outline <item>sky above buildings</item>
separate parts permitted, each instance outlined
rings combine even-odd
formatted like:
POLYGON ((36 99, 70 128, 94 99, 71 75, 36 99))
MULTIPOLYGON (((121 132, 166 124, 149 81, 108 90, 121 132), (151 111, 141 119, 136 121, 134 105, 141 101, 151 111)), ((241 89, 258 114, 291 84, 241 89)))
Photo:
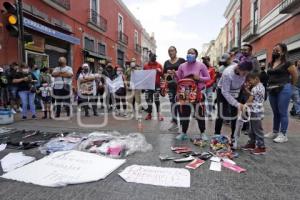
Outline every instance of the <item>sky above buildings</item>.
POLYGON ((177 47, 179 57, 186 57, 187 50, 191 47, 196 48, 200 51, 203 43, 207 43, 216 38, 221 28, 225 23, 226 21, 223 15, 230 0, 123 0, 128 7, 137 18, 138 18, 149 33, 154 32, 158 47, 157 51, 158 59, 161 62, 165 61, 168 57, 167 48, 172 45, 177 47))

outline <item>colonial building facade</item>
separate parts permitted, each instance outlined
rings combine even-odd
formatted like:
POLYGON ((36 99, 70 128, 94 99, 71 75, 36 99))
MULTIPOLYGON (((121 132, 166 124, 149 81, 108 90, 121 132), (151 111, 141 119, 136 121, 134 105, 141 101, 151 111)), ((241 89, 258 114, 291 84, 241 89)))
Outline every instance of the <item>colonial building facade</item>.
MULTIPOLYGON (((93 69, 97 70, 97 67, 104 64, 109 60, 114 65, 125 66, 126 61, 136 58, 138 64, 142 65, 142 36, 145 31, 141 24, 133 15, 121 0, 28 0, 23 0, 24 30, 33 37, 33 41, 25 44, 26 49, 25 54, 25 60, 30 65, 37 64, 41 66, 45 66, 56 67, 58 57, 63 56, 67 57, 69 66, 71 65, 75 72, 83 62, 88 62, 93 69)), ((0 17, 0 65, 6 65, 18 61, 18 39, 9 35, 5 28, 5 23, 3 17, 0 17)), ((14 0, 0 0, 0 6, 6 1, 14 3, 14 0)))

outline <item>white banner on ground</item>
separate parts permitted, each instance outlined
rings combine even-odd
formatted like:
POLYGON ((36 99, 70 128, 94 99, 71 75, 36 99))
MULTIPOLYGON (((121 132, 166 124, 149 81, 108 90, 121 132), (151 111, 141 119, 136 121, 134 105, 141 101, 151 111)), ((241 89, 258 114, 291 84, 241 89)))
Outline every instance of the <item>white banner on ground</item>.
POLYGON ((190 173, 187 169, 169 168, 156 167, 148 166, 133 165, 128 167, 122 172, 118 174, 127 182, 146 184, 169 187, 178 187, 189 188, 190 186, 190 173))
POLYGON ((3 175, 2 178, 14 180, 43 186, 52 187, 58 187, 65 186, 69 184, 76 184, 97 181, 105 178, 111 173, 125 163, 126 160, 120 160, 112 159, 101 156, 94 154, 84 152, 76 151, 66 151, 64 152, 57 152, 43 158, 42 159, 10 172, 3 175))
POLYGON ((124 87, 124 83, 123 78, 122 76, 118 76, 116 79, 112 80, 111 80, 108 78, 106 78, 106 83, 110 92, 113 93, 114 93, 120 88, 124 87))
POLYGON ((8 172, 12 171, 29 163, 35 160, 35 158, 33 157, 24 155, 23 152, 19 152, 17 153, 11 153, 7 154, 4 158, 1 159, 1 165, 4 172, 8 172))
POLYGON ((136 70, 131 73, 131 80, 130 85, 131 89, 149 90, 153 90, 155 89, 156 71, 157 70, 136 70))

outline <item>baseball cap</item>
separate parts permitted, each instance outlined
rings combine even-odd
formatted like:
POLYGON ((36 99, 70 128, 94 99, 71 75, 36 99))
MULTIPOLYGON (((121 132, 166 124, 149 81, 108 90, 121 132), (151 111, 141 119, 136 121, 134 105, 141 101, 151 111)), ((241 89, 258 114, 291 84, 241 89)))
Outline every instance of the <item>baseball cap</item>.
POLYGON ((219 60, 221 62, 225 62, 229 59, 231 58, 230 54, 226 53, 225 52, 219 60))

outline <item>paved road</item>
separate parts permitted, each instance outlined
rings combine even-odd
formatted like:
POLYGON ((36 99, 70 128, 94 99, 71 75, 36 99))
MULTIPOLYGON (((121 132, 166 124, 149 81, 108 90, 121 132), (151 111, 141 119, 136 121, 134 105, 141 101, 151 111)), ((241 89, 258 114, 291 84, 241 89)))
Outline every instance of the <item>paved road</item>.
MULTIPOLYGON (((124 182, 117 174, 127 166, 134 164, 182 168, 185 164, 175 164, 172 162, 160 162, 158 155, 162 153, 171 154, 170 146, 180 144, 188 144, 198 151, 204 150, 192 146, 189 142, 179 143, 174 140, 175 135, 168 132, 169 118, 163 122, 159 122, 155 120, 148 122, 144 122, 144 133, 148 142, 152 144, 154 148, 153 151, 146 153, 139 153, 128 157, 126 164, 112 174, 106 180, 91 183, 69 186, 62 188, 47 188, 13 181, 5 180, 0 178, 0 200, 30 200, 34 199, 41 200, 92 200, 97 199, 126 200, 171 199, 169 200, 196 199, 214 199, 218 200, 227 199, 234 199, 238 200, 245 199, 255 199, 259 200, 266 199, 271 199, 296 200, 300 199, 300 158, 300 137, 299 133, 300 125, 299 121, 292 119, 289 132, 289 142, 285 144, 275 144, 271 141, 267 141, 268 154, 264 156, 254 156, 244 152, 240 152, 240 157, 235 160, 238 164, 247 169, 247 173, 243 174, 238 174, 223 168, 221 172, 216 172, 210 171, 208 162, 196 170, 191 172, 191 187, 188 189, 159 187, 147 185, 128 183, 124 182)), ((10 126, 15 128, 24 129, 51 131, 66 131, 89 132, 96 130, 117 130, 124 134, 137 131, 137 121, 133 120, 127 121, 115 121, 112 116, 108 116, 108 126, 101 128, 83 128, 78 126, 78 120, 74 119, 67 121, 37 120, 33 121, 20 121, 18 118, 16 123, 10 126)), ((271 131, 271 111, 267 105, 266 116, 264 123, 265 131, 271 131)), ((95 119, 83 119, 83 122, 89 124, 100 124, 105 117, 101 116, 95 119)), ((37 149, 33 149, 25 152, 26 154, 41 157, 37 149)), ((190 130, 191 135, 197 135, 196 123, 194 121, 190 130)), ((207 133, 212 135, 213 122, 207 121, 208 128, 207 133)), ((1 158, 13 150, 6 150, 0 153, 1 158)), ((247 136, 242 136, 241 143, 247 142, 247 136)), ((223 133, 228 133, 228 127, 224 128, 223 133)), ((164 114, 168 117, 168 112, 164 114)))

